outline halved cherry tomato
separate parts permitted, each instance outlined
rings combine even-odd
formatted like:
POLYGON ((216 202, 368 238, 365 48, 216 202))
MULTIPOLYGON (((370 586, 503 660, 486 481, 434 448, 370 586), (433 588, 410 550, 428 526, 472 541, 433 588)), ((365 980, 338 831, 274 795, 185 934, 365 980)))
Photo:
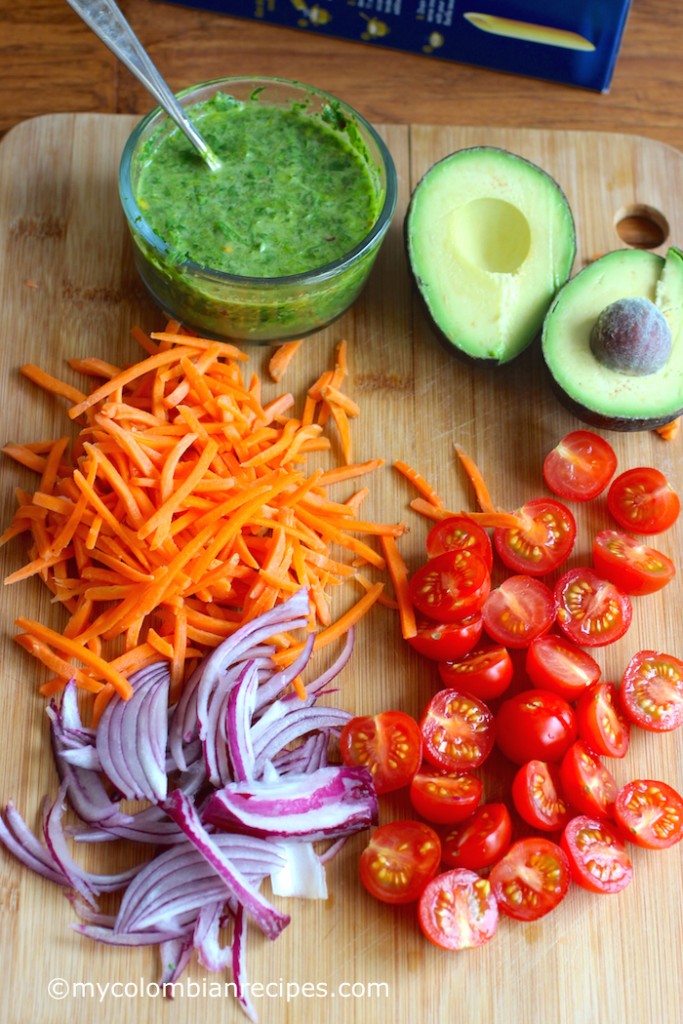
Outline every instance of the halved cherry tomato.
POLYGON ((478 643, 483 631, 483 619, 480 613, 476 613, 461 620, 450 623, 439 623, 417 615, 417 634, 407 639, 410 646, 421 655, 434 660, 456 660, 463 657, 478 643))
POLYGON ((633 875, 632 865, 624 843, 615 826, 603 820, 583 815, 573 817, 566 827, 561 838, 561 845, 568 858, 573 881, 585 889, 595 893, 617 893, 629 884, 633 875))
POLYGON ((535 637, 547 632, 554 620, 556 608, 553 593, 543 582, 527 575, 514 575, 509 577, 490 593, 482 609, 485 630, 493 641, 512 648, 522 648, 527 646, 535 637))
POLYGON ((380 901, 392 904, 404 904, 417 901, 429 881, 435 876, 440 864, 441 854, 440 838, 432 828, 421 822, 409 820, 393 821, 379 827, 373 833, 367 846, 361 854, 359 867, 361 880, 368 892, 380 901))
POLYGON ((599 679, 602 669, 592 656, 567 639, 551 634, 546 634, 533 640, 527 651, 525 668, 531 682, 537 687, 555 692, 569 701, 574 700, 599 679))
POLYGON ((377 793, 386 793, 409 785, 421 762, 422 750, 422 735, 417 721, 403 711, 386 711, 373 716, 356 716, 347 722, 340 735, 340 748, 342 759, 346 765, 363 765, 371 771, 377 793))
POLYGON ((646 779, 637 779, 626 784, 618 793, 614 808, 616 821, 624 831, 628 839, 636 845, 651 849, 661 849, 670 847, 683 840, 683 797, 672 787, 663 782, 646 779))
POLYGON ((638 467, 626 471, 618 476, 611 484, 607 496, 608 511, 622 528, 641 534, 652 534, 659 533, 669 528, 677 520, 680 510, 680 499, 663 473, 651 467, 638 467))
POLYGON ((617 467, 617 457, 611 445, 602 437, 588 430, 576 430, 565 435, 554 449, 546 455, 542 469, 544 480, 551 491, 563 499, 579 501, 587 501, 596 497, 605 490, 617 467))
POLYGON ((525 523, 524 527, 503 529, 498 527, 493 534, 494 546, 503 564, 514 572, 536 577, 549 573, 565 561, 573 548, 576 535, 576 522, 570 510, 560 502, 549 498, 540 498, 527 501, 516 513, 525 523))
POLYGON ((518 770, 512 785, 512 796, 514 805, 521 818, 533 827, 543 831, 553 831, 561 829, 567 824, 573 813, 562 792, 558 765, 534 759, 529 761, 518 770))
POLYGON ((581 814, 603 819, 612 817, 618 786, 612 774, 582 740, 577 740, 564 755, 560 767, 561 784, 566 797, 572 806, 581 814))
POLYGON ((567 893, 572 878, 566 853, 555 843, 544 837, 529 837, 516 841, 508 851, 491 869, 489 879, 500 910, 515 919, 525 921, 537 920, 556 908, 567 893))
POLYGON ((423 740, 424 757, 436 767, 455 772, 468 771, 482 764, 490 752, 493 745, 493 716, 487 705, 472 696, 453 689, 442 689, 435 694, 425 709, 420 724, 423 740))
POLYGON ((683 661, 671 655, 651 650, 643 650, 635 654, 628 664, 623 676, 620 689, 621 706, 629 720, 648 731, 659 732, 671 731, 683 725, 683 661))
POLYGON ((459 690, 463 690, 484 701, 492 700, 502 695, 509 686, 513 677, 513 663, 509 653, 505 647, 499 645, 472 650, 459 660, 449 660, 438 663, 438 671, 445 686, 459 690))
POLYGON ((423 891, 418 908, 418 920, 423 933, 434 945, 446 950, 458 950, 477 947, 489 941, 496 932, 499 917, 497 904, 488 881, 471 870, 457 869, 436 876, 423 891))
POLYGON ((530 760, 559 762, 577 737, 575 713, 571 705, 559 695, 540 689, 529 689, 504 700, 497 713, 495 722, 496 742, 503 754, 516 764, 521 765, 530 760))
POLYGON ((653 593, 663 588, 675 576, 675 565, 667 556, 624 532, 609 529, 600 531, 594 538, 592 550, 592 560, 597 573, 604 578, 612 582, 622 591, 630 595, 643 595, 653 593))
POLYGON ((438 522, 429 531, 426 542, 427 555, 430 559, 447 551, 464 549, 472 551, 481 556, 490 570, 492 566, 493 558, 492 545, 487 531, 473 520, 465 516, 453 516, 438 522))
POLYGON ((488 568, 480 555, 466 550, 452 550, 431 558, 413 574, 409 583, 409 594, 414 607, 423 615, 440 622, 458 621, 480 610, 490 590, 490 576, 488 568))
POLYGON ((579 736, 594 752, 608 757, 623 758, 628 750, 630 738, 630 725, 621 713, 616 686, 612 682, 600 681, 591 686, 579 699, 575 706, 579 736))
POLYGON ((555 596, 557 604, 557 624, 570 640, 580 646, 594 647, 606 645, 622 637, 630 625, 632 617, 632 607, 629 597, 608 581, 603 579, 591 569, 582 567, 572 569, 562 575, 555 585, 555 596))
POLYGON ((490 803, 480 806, 469 819, 441 833, 443 863, 452 868, 460 867, 476 870, 480 870, 491 866, 505 853, 510 844, 512 832, 512 824, 509 812, 504 803, 490 803))
POLYGON ((483 784, 478 777, 470 773, 456 773, 443 771, 427 764, 423 764, 411 781, 409 794, 412 805, 416 812, 431 822, 446 825, 464 821, 475 811, 481 799, 483 784))

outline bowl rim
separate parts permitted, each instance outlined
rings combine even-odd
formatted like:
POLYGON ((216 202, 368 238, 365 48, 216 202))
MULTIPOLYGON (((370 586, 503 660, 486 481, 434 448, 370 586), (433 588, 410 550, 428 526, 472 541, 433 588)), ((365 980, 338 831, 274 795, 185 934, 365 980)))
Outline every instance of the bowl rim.
MULTIPOLYGON (((381 209, 371 228, 356 246, 334 261, 307 271, 275 277, 262 277, 234 274, 205 266, 188 259, 173 261, 176 269, 219 283, 265 288, 325 281, 335 276, 339 270, 356 262, 380 240, 389 226, 396 207, 398 194, 398 180, 395 164, 389 148, 372 124, 354 108, 337 96, 303 81, 276 76, 254 75, 241 75, 214 78, 185 88, 176 93, 176 98, 182 103, 200 91, 229 84, 253 83, 255 88, 260 84, 292 86, 322 99, 338 105, 367 131, 378 150, 385 176, 385 194, 381 209)), ((173 259, 173 249, 151 229, 136 201, 131 183, 132 159, 138 142, 143 133, 154 120, 168 118, 161 106, 157 106, 142 117, 128 137, 120 159, 118 180, 120 201, 129 226, 164 258, 173 259)))

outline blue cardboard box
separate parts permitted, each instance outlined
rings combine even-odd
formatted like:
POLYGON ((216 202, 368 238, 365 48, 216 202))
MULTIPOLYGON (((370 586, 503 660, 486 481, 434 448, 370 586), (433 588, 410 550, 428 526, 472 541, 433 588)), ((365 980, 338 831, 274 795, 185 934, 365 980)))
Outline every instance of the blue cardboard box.
POLYGON ((381 48, 386 47, 582 87, 603 92, 608 91, 630 5, 630 0, 565 0, 564 4, 547 0, 370 0, 239 0, 165 0, 173 2, 301 30, 313 35, 326 34, 381 48))

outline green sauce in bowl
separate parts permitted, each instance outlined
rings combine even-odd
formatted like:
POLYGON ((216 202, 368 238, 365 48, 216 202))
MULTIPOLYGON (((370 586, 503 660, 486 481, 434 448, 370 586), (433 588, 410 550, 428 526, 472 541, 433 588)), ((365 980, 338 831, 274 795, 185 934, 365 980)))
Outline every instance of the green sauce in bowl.
POLYGON ((221 162, 221 170, 211 172, 182 133, 158 110, 138 125, 128 142, 121 162, 120 194, 135 246, 136 263, 146 286, 168 314, 205 333, 239 340, 276 341, 312 333, 344 312, 362 289, 392 216, 396 199, 396 175, 389 152, 369 124, 338 100, 310 87, 275 79, 229 79, 196 87, 179 96, 221 162))

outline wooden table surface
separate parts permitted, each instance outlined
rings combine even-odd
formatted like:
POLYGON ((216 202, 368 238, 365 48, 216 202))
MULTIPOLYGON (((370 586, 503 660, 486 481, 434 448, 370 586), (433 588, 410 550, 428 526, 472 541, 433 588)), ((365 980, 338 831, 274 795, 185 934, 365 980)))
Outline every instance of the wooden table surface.
MULTIPOLYGON (((683 149, 683 117, 681 113, 683 8, 677 0, 634 0, 609 95, 603 95, 573 87, 539 81, 327 37, 148 0, 121 0, 120 6, 173 89, 227 74, 271 74, 299 78, 338 94, 372 120, 382 123, 491 125, 631 132, 655 138, 683 149)), ((64 111, 144 113, 151 105, 146 93, 62 0, 0 0, 0 133, 29 116, 64 111)))

